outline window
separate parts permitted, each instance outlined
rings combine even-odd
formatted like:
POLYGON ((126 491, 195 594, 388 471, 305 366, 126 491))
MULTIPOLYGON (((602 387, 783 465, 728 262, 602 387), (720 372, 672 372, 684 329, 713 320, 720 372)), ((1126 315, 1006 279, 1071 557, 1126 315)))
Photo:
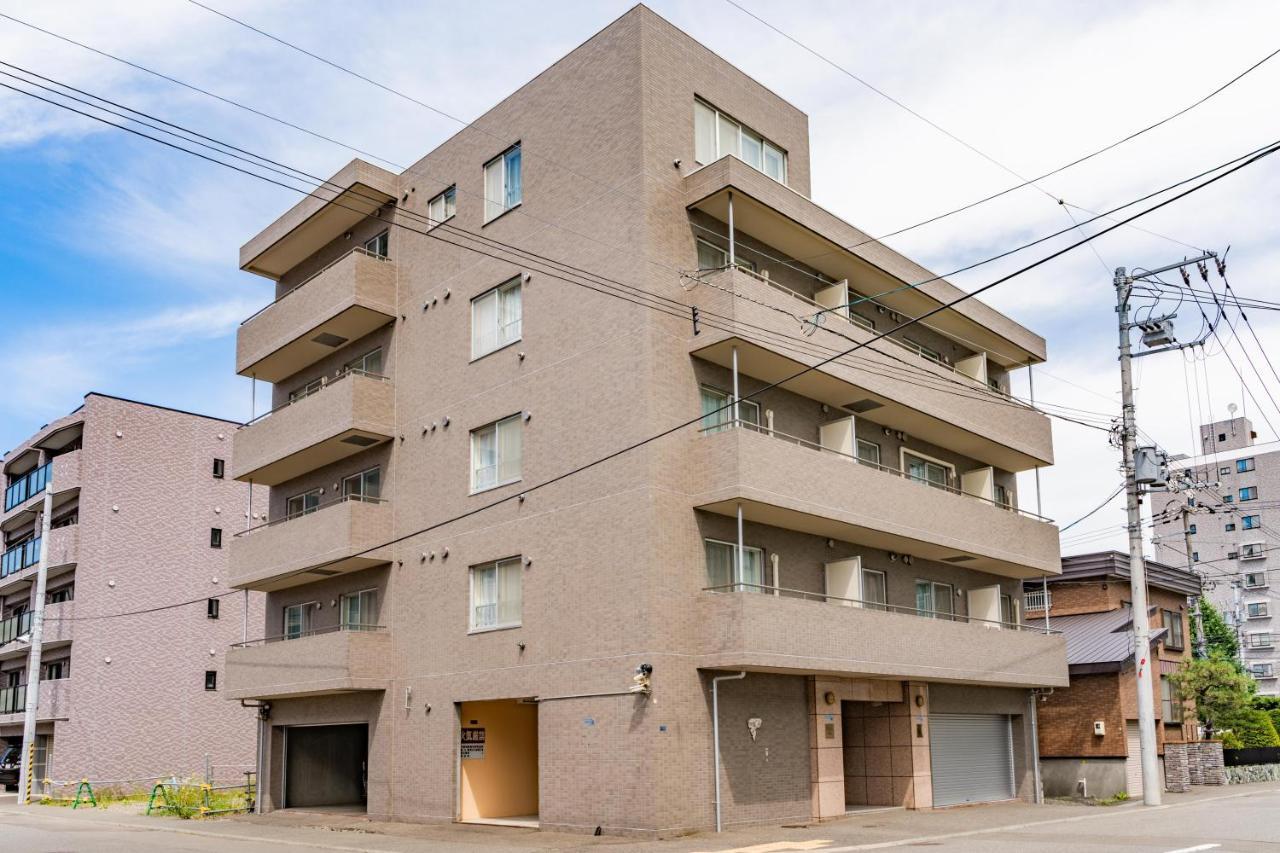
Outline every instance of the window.
MULTIPOLYGON (((702 430, 707 433, 715 433, 732 427, 734 419, 733 410, 729 405, 732 397, 726 392, 711 386, 703 385, 700 390, 702 417, 702 430)), ((738 400, 738 419, 747 424, 758 426, 760 422, 760 408, 756 402, 748 400, 738 400)))
POLYGON ((1237 528, 1235 523, 1226 523, 1225 526, 1225 532, 1234 532, 1237 528))
POLYGON ((916 589, 916 607, 919 615, 941 619, 954 619, 954 588, 949 584, 927 581, 917 580, 915 585, 916 589))
POLYGON ((205 672, 204 686, 206 691, 213 691, 217 690, 217 672, 214 670, 209 670, 205 672))
POLYGON ((1162 718, 1165 723, 1181 723, 1183 719, 1183 713, 1184 709, 1182 700, 1175 686, 1168 676, 1160 675, 1161 693, 1161 704, 1162 718))
POLYGON ((311 602, 285 606, 283 613, 283 637, 287 640, 296 639, 311 634, 311 615, 316 603, 311 602))
POLYGON ((1241 487, 1239 493, 1239 499, 1243 502, 1257 499, 1257 486, 1241 487))
POLYGON ((78 511, 73 511, 53 519, 51 526, 54 529, 62 528, 78 524, 78 511))
POLYGON ((1006 625, 1015 625, 1019 624, 1018 615, 1013 596, 1008 594, 1001 594, 1000 599, 1000 621, 1006 625))
POLYGON ((744 545, 742 557, 742 577, 735 582, 737 555, 736 543, 707 539, 705 545, 708 587, 722 591, 726 591, 732 588, 736 591, 759 592, 765 587, 763 553, 761 549, 744 545), (736 583, 744 584, 737 588, 736 583))
POLYGON ((207 618, 212 619, 218 619, 220 615, 220 600, 216 598, 209 598, 207 601, 207 618))
POLYGON ((380 498, 380 467, 374 467, 344 478, 342 485, 343 491, 343 497, 347 499, 375 501, 380 498))
POLYGON ((1193 562, 1199 562, 1200 558, 1198 551, 1193 551, 1192 556, 1193 562))
POLYGON ((1270 632, 1252 632, 1247 635, 1246 644, 1246 648, 1271 648, 1273 644, 1270 632))
POLYGON ((42 678, 48 680, 57 680, 69 678, 69 659, 62 659, 64 660, 50 661, 42 665, 43 674, 42 678))
POLYGON ((341 601, 341 626, 343 630, 356 631, 363 631, 372 630, 378 627, 377 593, 375 589, 368 589, 353 593, 343 594, 341 601))
POLYGON ((950 481, 950 466, 915 454, 903 451, 903 455, 905 472, 910 479, 937 487, 946 488, 950 481))
POLYGON ((1265 543, 1257 542, 1259 543, 1245 543, 1240 546, 1239 555, 1241 559, 1259 559, 1265 557, 1265 543))
POLYGON ((1260 515, 1244 515, 1241 519, 1243 529, 1256 529, 1261 528, 1260 515))
POLYGON ((1267 586, 1266 572, 1246 572, 1244 576, 1244 584, 1245 588, 1258 588, 1267 586))
POLYGON ((733 155, 781 183, 786 183, 787 157, 786 152, 763 137, 700 100, 695 100, 694 109, 695 141, 695 160, 703 166, 727 155, 733 155))
POLYGON ((996 505, 1005 508, 1012 508, 1013 505, 1008 488, 998 483, 994 485, 994 498, 996 505))
POLYGON ((1219 433, 1217 438, 1218 442, 1226 442, 1227 438, 1226 433, 1219 433))
POLYGON ((862 599, 866 607, 870 609, 885 610, 887 602, 887 589, 886 574, 882 571, 862 569, 862 599))
POLYGON ((858 461, 877 466, 881 465, 881 449, 879 444, 859 438, 856 442, 856 449, 858 461))
POLYGON ((1189 533, 1193 535, 1197 533, 1197 527, 1194 523, 1189 526, 1189 533))
POLYGON ((522 595, 522 561, 518 556, 504 560, 471 567, 470 571, 471 587, 471 608, 470 629, 474 631, 517 626, 521 624, 522 595))
POLYGON ((46 593, 46 604, 55 604, 69 602, 74 600, 74 584, 70 584, 51 590, 46 593))
POLYGON ((1255 678, 1274 678, 1274 665, 1270 662, 1249 663, 1249 674, 1255 678))
POLYGON ((317 378, 307 383, 303 386, 288 393, 288 402, 292 403, 307 397, 323 388, 325 381, 321 378, 317 378))
POLYGON ((222 528, 210 528, 210 548, 222 548, 222 528))
POLYGON ((491 221, 507 211, 522 203, 521 147, 518 143, 484 165, 485 206, 484 223, 491 221))
POLYGON ((1255 459, 1251 457, 1250 458, 1242 459, 1236 461, 1236 473, 1243 473, 1250 472, 1255 470, 1255 459))
POLYGON ((1184 644, 1183 618, 1181 611, 1175 611, 1164 609, 1162 613, 1162 622, 1168 633, 1165 639, 1165 647, 1172 650, 1183 650, 1184 644))
POLYGON ((516 414, 473 431, 471 437, 472 472, 471 489, 473 493, 521 480, 522 448, 522 415, 516 414))
POLYGON ((1236 559, 1240 556, 1238 551, 1229 551, 1226 556, 1227 559, 1236 559))
POLYGON ((363 246, 365 252, 378 257, 385 258, 388 256, 389 237, 389 231, 383 231, 378 235, 366 241, 363 246))
POLYGON ((378 347, 348 362, 345 366, 346 371, 354 371, 377 376, 382 376, 382 348, 378 347))
MULTIPOLYGON (((697 246, 698 266, 699 270, 713 270, 724 269, 728 267, 728 255, 727 251, 703 239, 697 239, 697 246)), ((753 261, 743 258, 735 251, 735 267, 753 272, 757 272, 757 266, 753 261)))
POLYGON ((941 353, 929 347, 923 345, 909 338, 904 337, 902 341, 909 348, 915 351, 922 357, 940 364, 944 363, 941 353))
POLYGON ((319 506, 321 495, 321 490, 316 488, 299 495, 291 496, 286 503, 286 519, 291 519, 315 511, 319 506))
POLYGON ((472 360, 509 345, 521 339, 522 335, 522 283, 520 277, 516 277, 472 300, 472 360))
POLYGON ((1269 608, 1267 602, 1251 602, 1246 605, 1247 618, 1265 618, 1269 616, 1269 608))
POLYGON ((437 225, 453 217, 456 213, 456 184, 448 188, 433 198, 428 203, 428 217, 432 226, 437 225))
POLYGON ((1218 476, 1228 476, 1231 472, 1231 468, 1228 466, 1224 466, 1218 468, 1218 476))
POLYGON ((214 458, 212 465, 212 477, 219 479, 223 479, 225 476, 225 460, 218 458, 214 458))

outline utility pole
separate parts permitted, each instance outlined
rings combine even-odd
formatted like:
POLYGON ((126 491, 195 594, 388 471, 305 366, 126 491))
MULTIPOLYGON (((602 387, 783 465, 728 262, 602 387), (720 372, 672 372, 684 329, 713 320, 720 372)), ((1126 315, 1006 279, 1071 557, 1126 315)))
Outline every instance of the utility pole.
POLYGON ((1131 325, 1129 321, 1129 298, 1132 291, 1132 281, 1122 266, 1116 270, 1114 281, 1117 297, 1122 400, 1121 446, 1126 487, 1126 501, 1130 564, 1130 576, 1134 642, 1134 665, 1136 678, 1143 800, 1147 806, 1159 806, 1162 801, 1158 764, 1150 657, 1150 632, 1142 536, 1140 495, 1135 468, 1136 425, 1132 383, 1131 325))
POLYGON ((1184 502, 1179 510, 1182 517, 1183 535, 1185 555, 1188 571, 1196 576, 1199 590, 1194 603, 1194 615, 1197 639, 1196 646, 1196 653, 1199 658, 1203 659, 1207 657, 1207 641, 1205 636, 1201 603, 1204 595, 1204 576, 1194 567, 1193 549, 1190 522, 1191 508, 1184 502))
POLYGON ((39 694, 43 628, 44 620, 53 491, 53 466, 49 465, 42 504, 40 556, 38 560, 28 662, 23 739, 19 779, 19 803, 25 805, 30 804, 30 793, 33 782, 37 716, 39 694))

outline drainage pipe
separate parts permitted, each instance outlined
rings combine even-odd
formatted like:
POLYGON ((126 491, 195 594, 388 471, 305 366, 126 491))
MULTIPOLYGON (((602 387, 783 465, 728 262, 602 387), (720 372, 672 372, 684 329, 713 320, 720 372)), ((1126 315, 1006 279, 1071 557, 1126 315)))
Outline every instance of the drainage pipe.
POLYGON ((722 831, 721 794, 720 769, 721 764, 720 749, 718 697, 718 686, 721 681, 745 679, 747 673, 743 671, 733 675, 712 677, 713 748, 714 754, 714 764, 713 771, 714 781, 715 821, 717 834, 722 831))

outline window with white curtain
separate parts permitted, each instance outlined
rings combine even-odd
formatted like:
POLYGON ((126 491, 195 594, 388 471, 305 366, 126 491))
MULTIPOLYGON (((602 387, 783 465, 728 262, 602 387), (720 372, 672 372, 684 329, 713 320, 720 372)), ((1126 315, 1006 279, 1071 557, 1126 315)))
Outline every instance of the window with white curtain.
POLYGON ((522 202, 522 172, 521 147, 519 142, 484 165, 485 204, 485 223, 489 222, 522 202))
POLYGON ((727 155, 733 155, 781 183, 787 184, 787 156, 785 151, 764 138, 759 134, 699 99, 695 99, 694 110, 695 140, 695 160, 703 166, 727 155))
MULTIPOLYGON (((701 429, 706 433, 715 433, 732 427, 734 419, 732 407, 728 407, 732 396, 726 392, 711 386, 704 385, 700 387, 701 408, 703 415, 701 429)), ((749 400, 738 400, 738 419, 747 424, 758 426, 760 422, 760 408, 756 402, 749 400)))
POLYGON ((744 584, 741 590, 751 592, 762 592, 765 585, 763 551, 758 548, 744 546, 743 555, 742 578, 736 582, 734 578, 737 555, 737 545, 733 543, 710 539, 706 539, 705 544, 708 587, 724 591, 738 583, 744 584))
POLYGON ((954 614, 954 589, 950 584, 920 580, 916 580, 916 606, 919 615, 941 619, 952 619, 954 614))
POLYGON ((453 217, 456 213, 456 185, 448 188, 430 200, 428 204, 428 217, 432 226, 437 225, 453 217))
POLYGON ((520 277, 516 277, 481 295, 472 300, 472 360, 521 340, 522 334, 522 282, 520 277))
POLYGON ((311 631, 311 615, 316 602, 307 602, 284 607, 283 615, 283 635, 285 639, 294 639, 309 635, 311 631))
POLYGON ((378 624, 377 595, 376 589, 367 589, 358 592, 342 594, 341 603, 341 626, 343 630, 354 631, 367 631, 376 628, 378 624))
POLYGON ((471 488, 473 493, 518 481, 521 477, 522 449, 522 416, 517 414, 472 431, 471 436, 472 469, 471 488))
POLYGON ((522 561, 520 556, 470 567, 471 596, 470 629, 474 631, 517 626, 521 624, 522 612, 522 561))
POLYGON ((868 569, 863 569, 861 574, 862 588, 861 597, 866 608, 884 610, 887 603, 887 583, 886 572, 868 569))

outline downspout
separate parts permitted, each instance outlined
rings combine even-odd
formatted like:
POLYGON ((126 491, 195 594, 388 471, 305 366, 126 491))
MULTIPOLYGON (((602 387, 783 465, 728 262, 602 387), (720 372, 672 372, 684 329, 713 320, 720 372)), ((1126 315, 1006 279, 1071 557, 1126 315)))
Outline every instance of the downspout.
POLYGON ((745 679, 746 672, 742 671, 734 675, 712 677, 712 700, 714 765, 713 769, 714 783, 715 821, 717 834, 722 831, 722 816, 720 770, 721 765, 719 727, 718 692, 718 684, 722 681, 745 679))
POLYGON ((728 264, 730 269, 736 268, 736 253, 734 215, 733 193, 730 189, 727 194, 728 216, 728 264))

